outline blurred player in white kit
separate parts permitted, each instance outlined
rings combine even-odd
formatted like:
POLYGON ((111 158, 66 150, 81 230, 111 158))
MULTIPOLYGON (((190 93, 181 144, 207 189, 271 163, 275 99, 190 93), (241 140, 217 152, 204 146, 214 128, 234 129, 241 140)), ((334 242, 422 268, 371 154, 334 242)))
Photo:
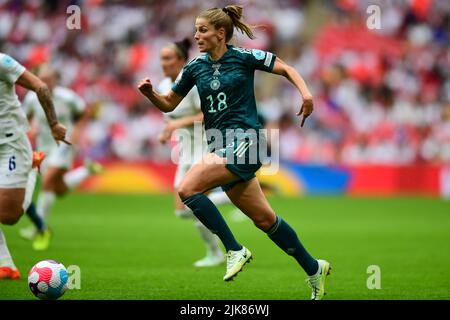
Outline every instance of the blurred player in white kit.
POLYGON ((36 250, 45 250, 49 247, 52 234, 46 223, 48 216, 57 197, 63 196, 69 191, 74 189, 87 178, 91 175, 99 173, 104 169, 100 164, 90 161, 85 161, 84 165, 70 171, 75 157, 76 146, 87 117, 86 105, 83 99, 72 90, 57 85, 60 75, 50 67, 42 65, 38 73, 39 77, 45 82, 51 91, 59 119, 67 129, 67 134, 74 146, 62 145, 55 145, 52 141, 52 135, 45 123, 45 115, 40 107, 37 95, 33 92, 29 92, 25 97, 23 104, 24 109, 31 123, 33 135, 36 135, 37 149, 42 151, 47 155, 42 165, 42 187, 38 197, 36 207, 32 204, 26 212, 34 224, 20 230, 20 235, 26 239, 33 240, 32 247, 36 250))
MULTIPOLYGON (((37 173, 37 168, 33 168, 33 153, 27 134, 29 127, 26 117, 15 91, 16 84, 34 92, 37 96, 40 107, 45 115, 46 123, 52 139, 52 143, 56 145, 60 141, 65 141, 66 129, 57 119, 51 93, 47 85, 10 56, 0 52, 0 223, 6 225, 13 225, 17 223, 25 210, 29 207, 34 189, 37 173)), ((20 279, 20 273, 13 261, 7 246, 5 236, 0 228, 0 279, 20 279)))

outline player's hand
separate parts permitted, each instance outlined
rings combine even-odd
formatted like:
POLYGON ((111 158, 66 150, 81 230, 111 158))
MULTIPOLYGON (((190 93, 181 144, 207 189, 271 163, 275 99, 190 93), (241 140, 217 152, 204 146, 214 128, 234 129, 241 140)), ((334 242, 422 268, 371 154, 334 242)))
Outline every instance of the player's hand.
POLYGON ((52 133, 53 137, 58 145, 59 145, 59 141, 61 141, 69 145, 71 145, 71 143, 65 139, 67 129, 66 131, 66 127, 59 123, 55 123, 51 128, 52 133))
POLYGON ((158 138, 160 143, 162 144, 166 144, 169 139, 169 137, 163 133, 161 133, 158 138))
POLYGON ((31 126, 31 127, 28 133, 28 136, 31 141, 35 141, 39 133, 39 131, 37 127, 35 126, 31 126))
POLYGON ((302 116, 301 127, 303 127, 307 117, 312 113, 314 108, 313 103, 312 97, 307 97, 309 98, 304 98, 300 111, 297 114, 297 116, 302 116))
POLYGON ((160 143, 164 144, 168 142, 170 139, 174 130, 176 129, 176 126, 172 123, 174 122, 168 122, 162 133, 160 134, 159 139, 160 143))
POLYGON ((145 78, 139 83, 138 88, 143 95, 147 96, 152 93, 153 89, 152 83, 151 82, 149 78, 145 78))

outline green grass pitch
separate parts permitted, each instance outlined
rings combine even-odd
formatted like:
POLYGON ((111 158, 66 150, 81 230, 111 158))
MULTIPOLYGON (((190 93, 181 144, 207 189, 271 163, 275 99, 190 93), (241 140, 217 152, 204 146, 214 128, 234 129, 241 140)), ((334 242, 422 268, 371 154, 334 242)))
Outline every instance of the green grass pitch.
MULTIPOLYGON (((18 230, 29 223, 25 217, 14 227, 3 227, 11 253, 22 274, 21 281, 0 281, 0 299, 36 299, 27 287, 27 271, 37 262, 44 259, 56 259, 67 265, 78 265, 81 269, 81 290, 69 290, 61 299, 301 299, 309 299, 310 292, 304 281, 306 276, 293 259, 285 254, 248 220, 237 222, 230 219, 231 206, 222 206, 221 210, 238 240, 252 251, 255 258, 233 282, 222 282, 225 266, 196 270, 191 264, 204 255, 204 248, 191 221, 178 219, 172 214, 172 196, 131 196, 72 194, 56 203, 49 223, 55 232, 51 248, 45 252, 36 252, 31 249, 31 243, 18 237, 18 230)), ((294 227, 304 244, 315 257, 328 259, 332 264, 333 272, 328 282, 326 299, 450 299, 450 202, 431 198, 366 198, 320 197, 284 198, 271 197, 270 201, 274 209, 294 227), (379 265, 381 272, 381 290, 369 290, 366 285, 369 275, 366 269, 371 265, 379 265)))

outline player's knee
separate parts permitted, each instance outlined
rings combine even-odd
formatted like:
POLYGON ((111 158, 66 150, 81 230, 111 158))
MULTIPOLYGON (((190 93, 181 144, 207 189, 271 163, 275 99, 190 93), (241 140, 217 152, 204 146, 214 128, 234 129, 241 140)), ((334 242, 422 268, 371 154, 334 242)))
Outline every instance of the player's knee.
POLYGON ((266 232, 271 229, 275 222, 276 222, 276 218, 275 214, 269 214, 264 216, 253 219, 253 223, 254 223, 256 227, 265 232, 266 232))
POLYGON ((7 225, 11 226, 16 224, 19 220, 20 219, 12 216, 5 216, 7 217, 2 217, 0 222, 4 225, 7 225))
POLYGON ((56 192, 55 188, 56 189, 57 189, 60 183, 61 178, 60 180, 59 176, 52 171, 49 171, 44 177, 42 181, 42 186, 43 190, 56 192))
POLYGON ((181 183, 180 187, 178 189, 178 194, 182 200, 184 200, 189 197, 197 193, 198 193, 202 192, 192 184, 192 185, 189 183, 181 183))
POLYGON ((11 209, 7 212, 2 212, 4 213, 0 216, 0 220, 1 224, 8 225, 12 225, 16 224, 19 220, 23 213, 23 212, 22 208, 13 208, 15 209, 11 209))
POLYGON ((67 193, 68 189, 65 185, 60 185, 56 186, 53 190, 53 191, 56 195, 57 197, 61 197, 65 195, 67 193))
POLYGON ((271 225, 268 221, 264 220, 253 220, 254 223, 256 227, 263 231, 266 231, 270 229, 271 225))
POLYGON ((50 178, 44 178, 42 182, 42 190, 45 191, 54 191, 54 184, 52 179, 50 178))
POLYGON ((180 186, 180 188, 178 190, 178 194, 180 198, 180 199, 184 200, 194 194, 188 187, 180 186))

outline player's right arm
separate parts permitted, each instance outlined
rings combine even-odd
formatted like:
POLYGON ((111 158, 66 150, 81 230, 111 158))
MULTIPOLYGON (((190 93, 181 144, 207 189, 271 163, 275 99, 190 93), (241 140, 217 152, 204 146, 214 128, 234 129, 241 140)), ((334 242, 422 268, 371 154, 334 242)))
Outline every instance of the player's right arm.
POLYGON ((22 105, 23 108, 27 117, 30 127, 30 132, 29 130, 28 135, 31 140, 35 140, 39 133, 38 122, 39 121, 35 121, 35 115, 34 102, 33 104, 35 94, 34 93, 34 92, 29 91, 25 96, 22 105))
POLYGON ((51 93, 47 85, 40 79, 29 71, 25 70, 25 72, 20 76, 15 83, 27 89, 35 92, 44 111, 46 115, 47 120, 53 136, 56 141, 65 141, 66 128, 58 122, 52 98, 51 93))
POLYGON ((174 110, 182 100, 184 97, 178 95, 172 90, 166 95, 162 95, 158 94, 154 89, 153 91, 153 86, 149 78, 145 78, 139 83, 138 88, 142 94, 148 98, 155 106, 163 112, 170 112, 174 110))
POLYGON ((165 95, 161 95, 156 92, 155 91, 149 78, 146 78, 139 83, 138 87, 141 93, 147 97, 151 102, 163 112, 169 112, 173 111, 193 87, 195 83, 194 79, 191 74, 192 70, 191 65, 197 59, 194 59, 184 67, 178 76, 169 93, 165 95))
POLYGON ((306 118, 310 116, 314 109, 313 104, 313 99, 311 94, 306 83, 302 77, 295 68, 287 64, 279 58, 277 56, 271 73, 281 75, 287 79, 297 88, 303 99, 302 105, 299 112, 298 111, 297 116, 303 115, 301 123, 301 128, 304 125, 306 118))
POLYGON ((202 122, 204 117, 202 112, 200 112, 194 115, 185 117, 171 121, 168 122, 165 127, 163 131, 159 137, 159 141, 164 144, 171 138, 173 132, 178 129, 192 126, 197 122, 202 122))

